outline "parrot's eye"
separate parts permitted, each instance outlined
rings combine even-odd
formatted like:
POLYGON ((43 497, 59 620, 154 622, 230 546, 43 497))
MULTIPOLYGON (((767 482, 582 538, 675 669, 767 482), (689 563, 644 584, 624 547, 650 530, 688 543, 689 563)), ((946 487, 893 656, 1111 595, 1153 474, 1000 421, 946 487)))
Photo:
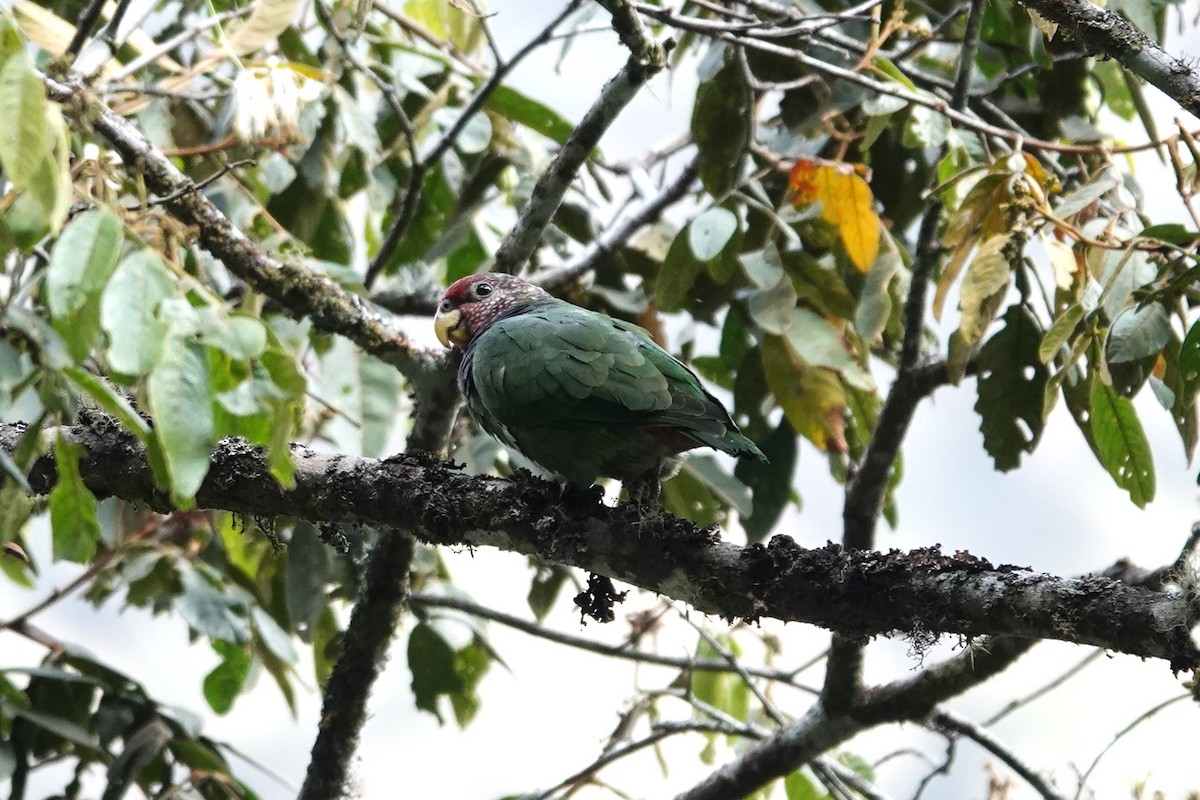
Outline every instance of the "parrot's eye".
POLYGON ((491 294, 493 290, 493 288, 491 284, 485 282, 477 285, 475 289, 475 294, 479 297, 484 297, 491 294))

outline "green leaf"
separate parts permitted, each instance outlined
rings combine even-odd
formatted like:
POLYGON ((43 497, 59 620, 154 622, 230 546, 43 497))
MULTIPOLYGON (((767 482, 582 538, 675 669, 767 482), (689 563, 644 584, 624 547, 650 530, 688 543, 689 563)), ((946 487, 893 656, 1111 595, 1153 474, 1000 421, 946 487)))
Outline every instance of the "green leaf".
POLYGON ((1151 355, 1156 355, 1165 347, 1170 337, 1171 331, 1170 319, 1166 307, 1156 303, 1139 308, 1127 308, 1113 321, 1107 341, 1107 360, 1112 364, 1136 361, 1151 355))
POLYGON ((304 642, 311 642, 320 617, 328 606, 328 587, 332 580, 331 550, 321 541, 317 530, 311 523, 302 521, 294 526, 285 556, 286 564, 284 583, 286 606, 292 627, 304 642))
POLYGON ((842 333, 833 327, 826 319, 806 308, 795 308, 792 312, 791 322, 784 334, 789 346, 797 357, 807 364, 829 368, 841 374, 849 385, 867 391, 875 389, 873 378, 857 361, 847 348, 842 333))
POLYGON ((1091 68, 1092 73, 1098 81, 1103 92, 1104 106, 1124 120, 1128 122, 1133 120, 1137 114, 1137 109, 1124 76, 1124 69, 1119 62, 1108 60, 1098 60, 1091 68))
POLYGON ((123 239, 121 221, 110 212, 93 210, 79 215, 63 231, 53 249, 46 275, 46 297, 55 329, 64 339, 73 358, 78 362, 88 355, 100 329, 100 295, 116 265, 123 239))
POLYGON ((1038 357, 1040 331, 1036 322, 1021 305, 1012 305, 1004 315, 1004 327, 987 341, 980 351, 978 359, 979 373, 975 409, 980 415, 984 445, 999 471, 1008 471, 1019 466, 1022 452, 1033 452, 1044 428, 1043 401, 1048 371, 1038 357))
MULTIPOLYGON (((834 269, 828 268, 803 250, 786 250, 778 255, 791 279, 798 297, 810 304, 821 314, 846 319, 854 318, 856 314, 856 302, 843 280, 834 269)), ((886 285, 885 274, 897 267, 898 258, 894 256, 885 256, 877 260, 867 277, 867 286, 875 279, 886 285)), ((868 289, 864 286, 864 298, 868 289)))
POLYGON ((1090 392, 1090 421, 1097 452, 1101 462, 1119 487, 1127 491, 1132 502, 1142 508, 1154 498, 1156 489, 1154 467, 1150 447, 1131 401, 1119 395, 1094 375, 1090 392))
POLYGON ((747 308, 752 319, 763 331, 774 334, 784 334, 792 324, 798 298, 792 282, 787 275, 782 273, 777 283, 772 287, 753 291, 747 299, 747 308))
POLYGON ((19 188, 28 188, 39 179, 40 167, 52 147, 54 135, 47 121, 47 100, 44 85, 24 52, 17 52, 7 58, 0 69, 0 118, 5 122, 0 128, 0 161, 7 177, 19 188))
POLYGON ((953 381, 957 382, 963 376, 967 362, 976 345, 980 342, 1003 300, 1011 281, 1012 272, 1010 264, 1013 257, 1008 248, 1013 239, 1011 234, 1001 234, 989 238, 980 246, 963 279, 959 290, 961 315, 959 327, 951 337, 947 365, 953 381))
POLYGON ((403 392, 400 373, 392 366, 376 358, 365 355, 360 358, 359 366, 361 383, 361 420, 362 452, 364 456, 373 458, 383 456, 398 415, 400 398, 403 392))
POLYGON ((489 669, 493 659, 490 650, 478 636, 470 644, 458 650, 455 656, 455 670, 462 682, 463 689, 450 695, 451 705, 454 711, 456 720, 460 727, 464 727, 472 721, 481 704, 480 699, 476 690, 480 681, 489 669))
POLYGON ((47 302, 52 316, 68 316, 80 310, 90 295, 104 288, 117 264, 123 239, 122 224, 116 216, 105 210, 89 210, 78 215, 64 229, 58 239, 51 254, 46 277, 47 302))
POLYGON ((250 607, 250 613, 254 629, 262 643, 275 657, 288 664, 293 664, 297 661, 298 657, 292 638, 267 611, 256 605, 250 607))
POLYGON ((447 641, 429 625, 422 623, 416 626, 410 635, 407 650, 408 665, 412 678, 412 688, 417 708, 434 714, 440 722, 444 722, 437 703, 439 695, 451 695, 461 692, 465 685, 456 670, 456 653, 447 641))
POLYGON ((1162 223, 1149 226, 1142 230, 1139 236, 1154 239, 1182 247, 1190 246, 1196 239, 1199 234, 1178 223, 1162 223))
POLYGON ((688 227, 688 239, 694 258, 706 262, 718 256, 739 227, 737 217, 733 212, 723 208, 716 207, 708 209, 693 220, 688 227))
POLYGON ((202 686, 205 699, 214 712, 224 715, 231 709, 236 699, 243 691, 252 666, 252 660, 246 648, 220 640, 213 640, 212 647, 221 657, 220 663, 204 677, 202 686))
POLYGON ((549 563, 539 563, 527 596, 527 602, 536 619, 540 622, 545 619, 559 595, 569 575, 569 570, 561 565, 549 563))
POLYGON ((680 310, 684 305, 699 273, 703 267, 702 263, 695 258, 686 232, 681 232, 672 243, 661 265, 655 285, 655 301, 659 310, 666 311, 680 310))
POLYGON ((737 59, 731 58, 709 79, 701 83, 697 91, 691 122, 692 138, 698 149, 698 174, 705 188, 713 197, 720 198, 735 187, 740 177, 743 160, 751 139, 754 116, 753 109, 753 97, 737 59))
POLYGON ((818 789, 816 785, 805 773, 803 769, 799 769, 786 776, 783 780, 784 791, 786 800, 823 800, 828 796, 818 789))
POLYGON ((88 563, 94 555, 101 532, 96 516, 96 499, 84 484, 79 467, 79 459, 83 451, 81 447, 70 442, 63 435, 55 439, 55 460, 58 479, 50 495, 49 501, 52 530, 52 552, 54 561, 67 560, 79 563, 88 563))
POLYGON ((13 775, 16 771, 18 763, 15 751, 10 741, 6 739, 0 739, 0 782, 7 782, 13 775))
POLYGON ((878 342, 886 326, 892 311, 893 304, 889 288, 902 266, 902 262, 899 256, 892 254, 885 254, 877 259, 865 278, 859 300, 854 312, 854 320, 856 331, 868 342, 878 342))
POLYGON ((683 468, 691 473, 729 507, 734 509, 741 515, 748 515, 752 509, 751 495, 747 486, 734 476, 724 471, 713 456, 704 455, 688 457, 684 462, 683 468))
POLYGON ((1044 364, 1048 364, 1055 359, 1063 345, 1069 338, 1085 315, 1085 311, 1081 304, 1076 303, 1069 306, 1056 318, 1043 338, 1038 350, 1039 361, 1044 364))
POLYGON ((211 309, 214 313, 202 315, 201 341, 218 348, 234 359, 245 360, 258 358, 265 352, 268 343, 267 332, 261 321, 253 317, 242 314, 225 315, 222 311, 211 309))
POLYGON ((175 608, 191 628, 198 633, 212 640, 221 640, 240 645, 250 640, 250 629, 241 604, 200 572, 198 568, 185 561, 177 561, 176 566, 179 576, 181 591, 175 602, 175 608))
POLYGON ((113 370, 124 375, 139 376, 149 372, 160 356, 168 328, 167 323, 158 317, 158 308, 162 300, 174 294, 174 280, 156 251, 141 248, 124 258, 116 268, 102 295, 100 323, 109 338, 108 363, 113 370))
POLYGON ((188 504, 200 487, 209 467, 214 436, 214 423, 208 365, 201 347, 171 335, 165 342, 160 361, 151 372, 148 383, 148 403, 154 422, 154 434, 162 449, 173 499, 179 504, 188 504))
POLYGON ((1186 396, 1190 398, 1195 396, 1200 386, 1200 321, 1196 322, 1188 331, 1181 346, 1178 362, 1181 377, 1186 396))
POLYGON ((551 108, 506 85, 501 85, 496 88, 485 103, 485 109, 496 112, 509 119, 525 126, 560 145, 564 144, 574 131, 574 126, 551 108))

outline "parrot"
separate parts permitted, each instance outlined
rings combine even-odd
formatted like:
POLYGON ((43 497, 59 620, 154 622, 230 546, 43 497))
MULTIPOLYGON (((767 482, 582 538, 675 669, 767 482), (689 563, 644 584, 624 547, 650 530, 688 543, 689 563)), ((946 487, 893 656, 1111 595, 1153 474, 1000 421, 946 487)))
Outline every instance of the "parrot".
POLYGON ((556 298, 542 288, 510 273, 479 273, 457 280, 444 292, 436 311, 433 327, 442 346, 463 351, 457 378, 470 414, 483 429, 542 468, 585 490, 602 477, 619 479, 633 495, 630 483, 667 477, 679 453, 698 447, 711 447, 734 456, 767 460, 756 444, 741 433, 724 406, 703 387, 695 373, 653 341, 646 329, 556 298))

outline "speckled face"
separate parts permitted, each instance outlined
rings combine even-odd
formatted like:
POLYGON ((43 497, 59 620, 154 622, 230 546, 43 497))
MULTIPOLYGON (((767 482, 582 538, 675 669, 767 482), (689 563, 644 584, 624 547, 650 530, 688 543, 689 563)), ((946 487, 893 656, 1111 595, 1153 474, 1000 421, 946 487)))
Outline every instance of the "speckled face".
POLYGON ((470 341, 511 308, 530 303, 549 296, 544 290, 518 277, 501 273, 483 273, 462 278, 448 288, 439 304, 435 319, 435 329, 441 342, 446 346, 466 347, 470 341))

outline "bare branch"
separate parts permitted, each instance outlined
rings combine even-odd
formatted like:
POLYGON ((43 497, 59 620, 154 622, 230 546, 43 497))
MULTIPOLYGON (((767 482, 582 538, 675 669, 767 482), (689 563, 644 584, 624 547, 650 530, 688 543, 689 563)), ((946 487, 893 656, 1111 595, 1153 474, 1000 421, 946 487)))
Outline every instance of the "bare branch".
POLYGON ((510 59, 499 63, 464 108, 456 120, 422 159, 418 160, 414 156, 407 189, 396 201, 394 221, 367 270, 363 285, 369 290, 390 260, 411 222, 419 197, 424 176, 456 141, 473 116, 479 112, 487 101, 501 85, 510 72, 533 51, 550 41, 557 27, 578 8, 582 0, 572 0, 557 16, 510 59))
POLYGON ((951 735, 962 735, 972 740, 999 759, 1021 777, 1029 786, 1046 800, 1065 800, 1065 796, 1056 789, 1044 778, 1018 758, 1013 752, 982 727, 945 709, 939 709, 931 718, 932 727, 951 735))
POLYGON ((1095 758, 1080 778, 1078 788, 1074 796, 1074 800, 1079 800, 1082 796, 1088 780, 1092 773, 1106 754, 1125 736, 1131 732, 1142 723, 1146 721, 1168 707, 1180 701, 1193 698, 1190 693, 1184 693, 1161 702, 1144 712, 1115 734, 1113 738, 1095 758))

